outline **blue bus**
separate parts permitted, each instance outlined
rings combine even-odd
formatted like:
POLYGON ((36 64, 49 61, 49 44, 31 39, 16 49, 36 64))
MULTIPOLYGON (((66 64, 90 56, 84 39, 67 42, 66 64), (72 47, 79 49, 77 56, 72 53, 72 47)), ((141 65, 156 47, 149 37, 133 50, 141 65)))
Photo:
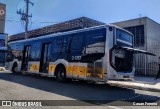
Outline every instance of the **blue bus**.
POLYGON ((13 41, 8 43, 8 49, 6 61, 6 69, 11 70, 13 73, 18 74, 23 72, 28 73, 32 73, 40 75, 43 75, 51 77, 55 77, 57 80, 62 81, 66 80, 66 78, 70 78, 80 80, 95 81, 95 82, 99 81, 116 80, 122 79, 127 80, 131 80, 134 78, 133 57, 133 53, 142 53, 154 55, 146 51, 135 49, 133 47, 133 41, 134 37, 131 33, 125 30, 115 26, 111 25, 101 25, 103 26, 98 26, 76 30, 71 31, 45 35, 34 38, 26 39, 17 41, 13 41))

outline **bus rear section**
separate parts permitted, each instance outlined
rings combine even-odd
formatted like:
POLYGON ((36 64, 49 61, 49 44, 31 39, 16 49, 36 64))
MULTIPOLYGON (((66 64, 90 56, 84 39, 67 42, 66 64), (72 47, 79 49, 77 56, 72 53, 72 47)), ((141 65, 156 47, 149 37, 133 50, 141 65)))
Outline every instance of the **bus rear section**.
POLYGON ((107 75, 108 80, 132 80, 134 79, 134 75, 135 69, 133 64, 134 54, 141 53, 149 55, 151 55, 155 56, 155 55, 146 51, 137 49, 134 49, 133 43, 134 37, 132 34, 125 30, 121 29, 117 27, 115 27, 114 32, 115 30, 113 37, 113 41, 109 42, 111 46, 110 45, 109 53, 109 57, 108 70, 108 77, 107 75))

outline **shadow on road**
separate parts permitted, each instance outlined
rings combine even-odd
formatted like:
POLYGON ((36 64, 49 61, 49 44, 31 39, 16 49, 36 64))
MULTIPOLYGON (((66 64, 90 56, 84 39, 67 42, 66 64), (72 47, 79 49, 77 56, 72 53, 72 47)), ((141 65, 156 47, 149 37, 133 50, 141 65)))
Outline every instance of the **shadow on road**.
POLYGON ((69 81, 65 83, 58 82, 53 78, 42 77, 30 75, 14 75, 10 73, 0 73, 0 79, 7 81, 12 82, 26 86, 37 89, 49 92, 60 95, 68 97, 93 104, 94 105, 100 104, 101 105, 108 103, 115 102, 115 104, 119 102, 120 101, 128 102, 132 103, 134 101, 140 101, 138 100, 145 101, 152 100, 153 102, 157 102, 160 98, 156 96, 147 95, 135 93, 135 90, 122 88, 115 87, 104 84, 96 84, 79 81, 69 81))

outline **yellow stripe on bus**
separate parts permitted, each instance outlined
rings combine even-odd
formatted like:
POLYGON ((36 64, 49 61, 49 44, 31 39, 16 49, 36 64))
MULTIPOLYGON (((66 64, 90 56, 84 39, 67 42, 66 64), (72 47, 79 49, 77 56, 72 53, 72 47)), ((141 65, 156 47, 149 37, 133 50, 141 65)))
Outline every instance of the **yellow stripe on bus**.
MULTIPOLYGON (((88 70, 89 68, 82 66, 67 66, 66 69, 67 72, 65 72, 69 75, 73 75, 75 77, 80 77, 78 76, 85 77, 93 77, 104 78, 104 69, 102 68, 95 68, 95 71, 92 71, 92 74, 91 72, 87 72, 91 70, 92 69, 88 70), (94 72, 96 73, 93 73, 94 72)), ((92 70, 94 70, 93 68, 92 70)))
POLYGON ((49 65, 49 73, 54 73, 55 71, 55 67, 57 66, 53 65, 49 65))
POLYGON ((39 64, 31 64, 30 67, 30 71, 35 71, 39 72, 39 64))
MULTIPOLYGON (((103 68, 99 68, 91 69, 84 66, 66 66, 66 74, 69 75, 73 75, 75 77, 80 77, 78 76, 83 77, 93 77, 104 78, 104 70, 103 68)), ((30 71, 39 72, 39 69, 40 65, 38 64, 31 64, 30 67, 30 71)), ((54 64, 50 65, 49 66, 48 72, 50 73, 54 73, 55 71, 56 65, 52 65, 54 64)))

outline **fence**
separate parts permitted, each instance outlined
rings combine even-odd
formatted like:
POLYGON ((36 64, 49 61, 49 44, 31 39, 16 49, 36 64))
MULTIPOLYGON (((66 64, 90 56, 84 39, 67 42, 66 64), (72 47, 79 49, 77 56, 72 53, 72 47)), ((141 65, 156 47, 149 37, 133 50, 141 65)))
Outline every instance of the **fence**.
MULTIPOLYGON (((154 45, 147 47, 147 50, 148 51, 151 53, 156 54, 156 56, 153 56, 140 53, 139 54, 135 54, 134 57, 134 63, 135 71, 135 75, 142 76, 156 76, 157 73, 159 68, 158 65, 158 58, 160 55, 160 44, 156 44, 153 46, 154 45)), ((135 45, 135 48, 143 50, 146 50, 145 48, 146 48, 144 45, 138 46, 135 45)))

